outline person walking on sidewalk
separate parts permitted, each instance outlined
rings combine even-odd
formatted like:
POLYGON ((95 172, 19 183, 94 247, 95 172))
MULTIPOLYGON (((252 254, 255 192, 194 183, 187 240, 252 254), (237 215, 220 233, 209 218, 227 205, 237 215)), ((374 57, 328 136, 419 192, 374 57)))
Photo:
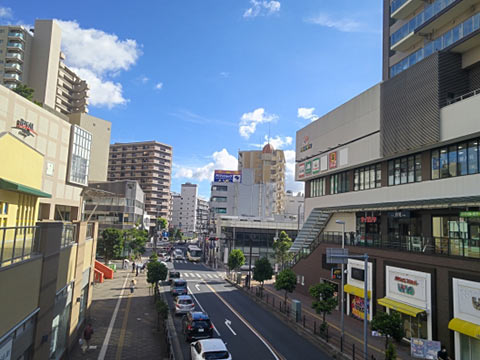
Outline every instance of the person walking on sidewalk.
POLYGON ((135 273, 135 269, 136 265, 134 261, 132 261, 132 273, 135 273))
POLYGON ((132 279, 130 283, 130 293, 133 294, 135 289, 136 281, 135 279, 132 279))
POLYGON ((83 335, 84 342, 82 345, 82 352, 84 353, 89 350, 90 345, 90 341, 92 336, 94 332, 93 328, 91 324, 89 322, 84 330, 83 335))

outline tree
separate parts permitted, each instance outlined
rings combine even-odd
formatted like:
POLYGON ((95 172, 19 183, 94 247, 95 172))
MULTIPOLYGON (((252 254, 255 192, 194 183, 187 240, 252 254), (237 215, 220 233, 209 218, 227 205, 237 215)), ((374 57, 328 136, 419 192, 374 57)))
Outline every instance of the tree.
POLYGON ((240 249, 233 249, 230 253, 229 257, 228 258, 228 268, 231 270, 236 270, 245 264, 245 257, 243 253, 240 249))
POLYGON ((148 234, 147 230, 145 230, 134 228, 132 228, 124 231, 126 243, 124 245, 127 249, 127 247, 133 252, 136 257, 145 252, 145 245, 148 239, 148 234))
POLYGON ((157 261, 153 261, 148 263, 147 268, 147 282, 156 286, 157 286, 159 281, 165 281, 168 273, 168 270, 166 266, 162 263, 157 261))
POLYGON ((296 286, 296 274, 290 269, 283 269, 276 277, 276 281, 274 285, 275 289, 280 290, 284 290, 285 292, 285 305, 286 307, 288 293, 292 293, 295 290, 296 286))
POLYGON ((292 241, 288 235, 285 231, 281 231, 278 239, 273 243, 273 247, 275 256, 275 260, 281 265, 281 269, 283 270, 286 263, 292 258, 293 254, 288 252, 288 251, 292 245, 292 241))
POLYGON ((404 336, 404 328, 402 322, 401 315, 397 312, 393 312, 389 314, 385 312, 378 312, 373 318, 371 322, 371 329, 379 332, 386 337, 385 348, 387 349, 390 338, 400 341, 404 336))
POLYGON ((261 289, 263 290, 264 281, 266 280, 270 280, 272 277, 273 273, 273 269, 269 261, 266 257, 265 257, 258 259, 255 263, 255 267, 253 273, 253 279, 260 282, 261 284, 261 289))
POLYGON ((22 84, 18 85, 12 90, 16 93, 31 101, 33 101, 34 89, 31 88, 26 85, 22 84))
POLYGON ((124 239, 123 241, 122 230, 112 228, 108 228, 102 231, 101 241, 99 241, 98 245, 99 251, 103 254, 105 259, 105 262, 107 265, 109 260, 120 257, 122 255, 123 247, 124 239))
POLYGON ((161 217, 158 217, 157 219, 157 223, 158 229, 162 231, 162 233, 164 229, 168 228, 168 222, 165 218, 161 217))
POLYGON ((320 284, 312 285, 309 289, 309 294, 313 297, 312 308, 319 314, 323 314, 323 328, 327 327, 326 326, 326 314, 331 314, 332 310, 334 310, 338 304, 338 301, 335 296, 335 290, 332 284, 326 283, 318 283, 320 284))
POLYGON ((385 352, 385 360, 393 360, 397 359, 397 354, 396 349, 392 342, 389 342, 389 343, 385 352))
POLYGON ((183 236, 183 235, 180 229, 177 229, 175 235, 175 239, 178 240, 182 240, 183 236))

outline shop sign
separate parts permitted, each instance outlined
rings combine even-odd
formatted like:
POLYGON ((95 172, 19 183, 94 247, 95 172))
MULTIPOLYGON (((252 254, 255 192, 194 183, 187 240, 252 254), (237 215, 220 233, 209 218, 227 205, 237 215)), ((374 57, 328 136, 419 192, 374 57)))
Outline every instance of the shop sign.
POLYGON ((460 212, 460 217, 480 217, 480 211, 463 211, 465 212, 460 212))
MULTIPOLYGON (((364 302, 364 298, 359 297, 355 296, 352 296, 351 305, 351 314, 355 317, 360 319, 364 319, 365 309, 364 302)), ((369 302, 367 302, 367 308, 370 307, 369 306, 369 302)), ((367 314, 368 312, 368 308, 367 310, 367 314)))
POLYGON ((426 294, 427 278, 430 274, 425 273, 425 276, 417 275, 406 269, 402 271, 398 270, 392 270, 387 267, 387 278, 389 282, 388 286, 389 290, 388 292, 392 294, 394 298, 400 298, 407 302, 414 300, 419 300, 423 302, 427 301, 426 294))
POLYGON ((407 278, 403 278, 399 276, 395 276, 395 281, 397 281, 397 287, 399 292, 405 294, 413 296, 415 295, 415 286, 418 286, 418 282, 416 280, 412 280, 407 278))
POLYGON ((428 359, 437 359, 437 354, 441 349, 441 341, 433 341, 424 339, 416 338, 411 338, 411 356, 415 358, 428 359))
POLYGON ((299 170, 298 177, 301 178, 305 177, 305 163, 301 163, 303 164, 299 164, 299 170))
POLYGON ((390 217, 399 218, 410 218, 410 211, 408 210, 402 210, 400 211, 388 212, 388 216, 390 217))
POLYGON ((363 216, 360 219, 362 224, 363 223, 376 223, 377 221, 377 217, 375 216, 363 216))
POLYGON ((305 174, 311 174, 312 172, 312 163, 311 161, 307 161, 305 164, 305 174))
POLYGON ((23 136, 25 138, 29 136, 34 136, 38 134, 34 131, 34 124, 31 122, 25 121, 24 119, 20 119, 16 121, 16 125, 12 128, 19 130, 19 135, 23 136))
POLYGON ((242 174, 241 171, 216 170, 215 169, 214 176, 214 182, 235 183, 240 183, 242 174))
POLYGON ((329 163, 329 169, 333 169, 337 167, 337 152, 333 152, 328 155, 329 163))
POLYGON ((11 359, 12 347, 12 339, 11 337, 8 341, 3 344, 0 348, 0 360, 9 360, 11 359))
POLYGON ((312 173, 315 174, 320 172, 320 160, 321 159, 317 158, 312 161, 312 173))
POLYGON ((353 267, 351 269, 351 275, 352 279, 353 279, 364 282, 365 273, 364 269, 361 269, 353 267))
POLYGON ((334 279, 341 279, 342 277, 342 270, 337 268, 332 268, 331 271, 331 278, 334 279))
POLYGON ((465 314, 472 316, 476 319, 480 319, 480 283, 476 283, 477 287, 472 286, 468 286, 468 284, 462 282, 457 286, 458 291, 459 307, 459 312, 465 314))
POLYGON ((303 145, 300 150, 300 152, 303 152, 308 150, 312 148, 312 144, 313 143, 309 142, 309 136, 305 136, 303 141, 303 145))

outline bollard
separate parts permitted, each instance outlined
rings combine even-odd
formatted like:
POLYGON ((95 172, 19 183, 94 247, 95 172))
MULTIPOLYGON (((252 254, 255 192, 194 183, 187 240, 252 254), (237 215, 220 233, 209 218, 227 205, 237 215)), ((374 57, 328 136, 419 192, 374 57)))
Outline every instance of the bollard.
POLYGON ((352 358, 355 359, 355 343, 353 343, 352 346, 352 358))
POLYGON ((305 315, 303 315, 303 326, 305 329, 305 322, 306 320, 305 315))
POLYGON ((272 300, 273 306, 275 309, 275 298, 273 295, 272 300))
POLYGON ((340 350, 343 354, 344 345, 343 342, 343 337, 340 337, 340 350))
POLYGON ((313 329, 314 332, 314 336, 316 333, 316 322, 314 319, 314 331, 313 329))

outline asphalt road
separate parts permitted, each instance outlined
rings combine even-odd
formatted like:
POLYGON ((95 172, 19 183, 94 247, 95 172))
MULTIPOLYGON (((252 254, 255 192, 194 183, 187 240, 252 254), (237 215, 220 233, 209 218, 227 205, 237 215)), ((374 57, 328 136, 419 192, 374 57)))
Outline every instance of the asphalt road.
MULTIPOLYGON (((220 337, 225 342, 234 359, 257 359, 261 360, 276 359, 332 359, 317 347, 299 335, 269 312, 265 311, 247 296, 224 280, 224 274, 210 269, 202 264, 193 264, 186 261, 174 261, 173 264, 176 270, 181 271, 181 277, 187 280, 189 292, 194 298, 196 305, 196 310, 203 310, 208 313, 216 329, 215 337, 220 337)), ((177 316, 174 321, 185 359, 190 359, 190 348, 183 338, 181 324, 182 316, 177 316)), ((173 302, 172 297, 168 295, 169 306, 173 309, 173 302)))

